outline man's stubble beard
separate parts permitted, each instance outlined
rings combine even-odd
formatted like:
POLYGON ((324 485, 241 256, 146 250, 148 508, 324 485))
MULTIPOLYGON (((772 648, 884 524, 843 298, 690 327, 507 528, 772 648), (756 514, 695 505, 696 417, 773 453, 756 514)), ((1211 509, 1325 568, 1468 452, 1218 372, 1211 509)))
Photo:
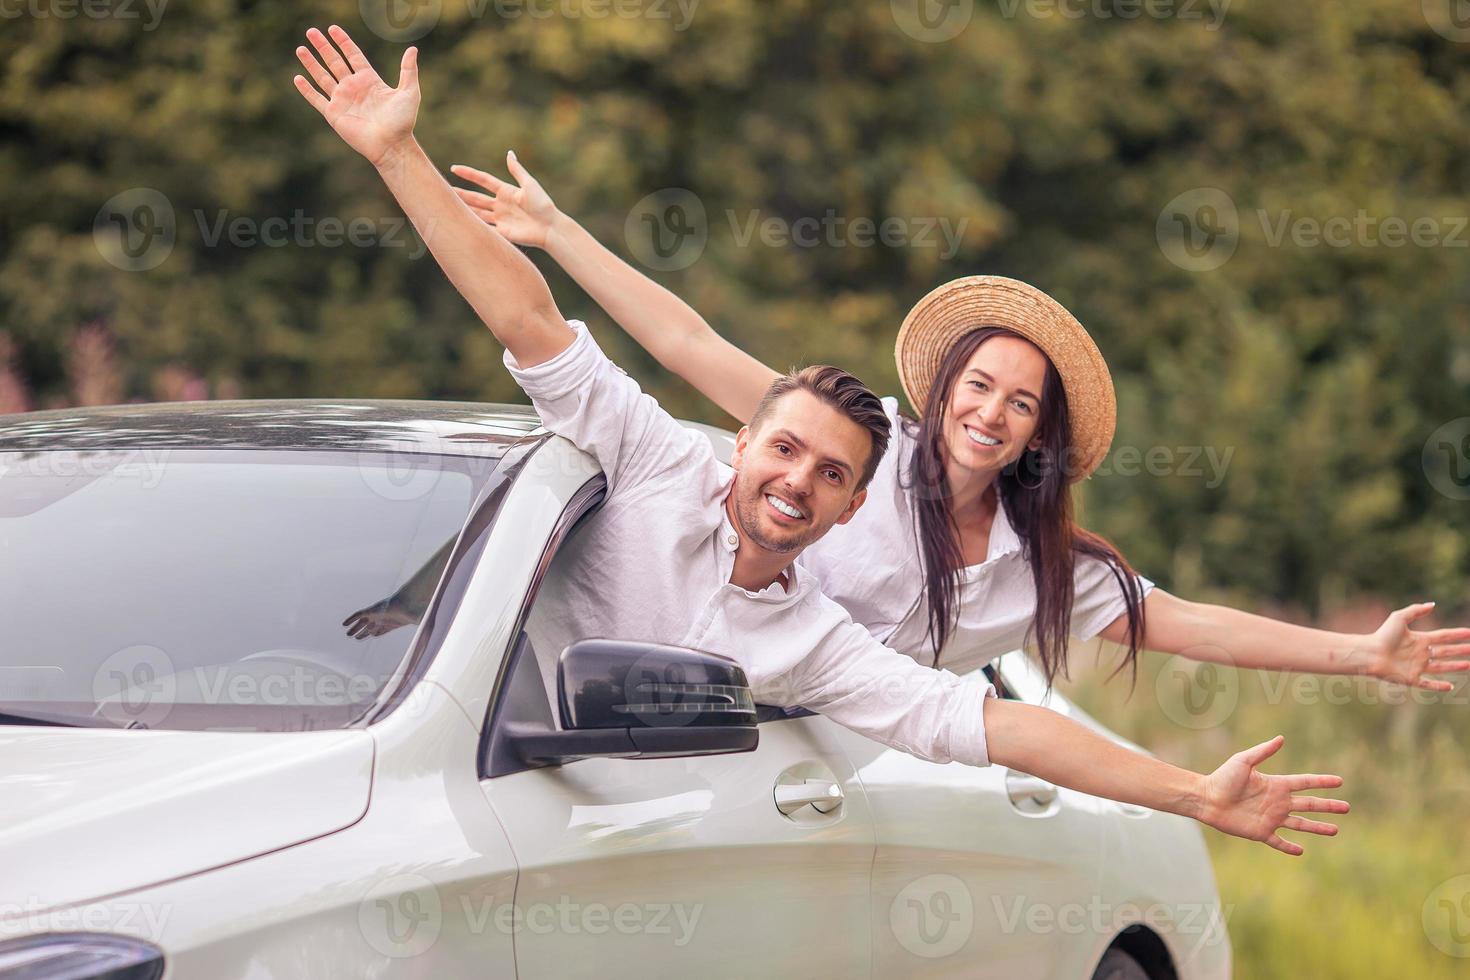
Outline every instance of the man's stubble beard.
POLYGON ((805 533, 778 541, 768 538, 760 529, 760 509, 764 504, 764 491, 760 488, 749 490, 741 486, 741 481, 736 480, 735 511, 742 535, 764 550, 777 554, 792 554, 800 551, 823 535, 828 528, 819 529, 810 524, 805 533))

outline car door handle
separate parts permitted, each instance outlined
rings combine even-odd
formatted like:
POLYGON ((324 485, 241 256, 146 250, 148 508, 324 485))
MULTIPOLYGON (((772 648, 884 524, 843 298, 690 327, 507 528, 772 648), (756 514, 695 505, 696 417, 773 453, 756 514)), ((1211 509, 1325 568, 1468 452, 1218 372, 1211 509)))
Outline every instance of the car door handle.
POLYGON ((1035 812, 1045 809, 1057 799, 1058 789, 1054 784, 1025 773, 1010 771, 1006 777, 1006 786, 1008 795, 1013 804, 1024 811, 1035 812))
POLYGON ((804 806, 811 805, 820 813, 830 813, 843 803, 844 796, 840 785, 830 780, 808 778, 804 782, 788 784, 778 783, 774 788, 774 797, 777 808, 784 815, 790 815, 804 806))

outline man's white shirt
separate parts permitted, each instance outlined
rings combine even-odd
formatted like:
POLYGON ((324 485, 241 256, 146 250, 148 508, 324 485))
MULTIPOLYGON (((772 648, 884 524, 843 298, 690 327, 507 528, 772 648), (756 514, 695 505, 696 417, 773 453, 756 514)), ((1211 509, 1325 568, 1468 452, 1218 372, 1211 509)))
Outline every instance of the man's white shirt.
POLYGON ((546 428, 596 458, 608 481, 606 500, 557 558, 563 574, 548 578, 536 603, 552 611, 537 618, 555 625, 542 640, 560 647, 576 639, 602 638, 671 644, 727 656, 742 666, 757 703, 804 707, 877 741, 931 761, 989 765, 982 702, 997 692, 980 671, 966 677, 924 666, 880 644, 839 605, 822 594, 812 573, 794 564, 786 569, 790 590, 777 582, 756 593, 730 583, 739 538, 724 506, 735 472, 716 458, 708 438, 679 424, 603 353, 581 321, 572 321, 575 338, 568 348, 547 361, 523 370, 507 349, 503 362, 534 404, 546 428))

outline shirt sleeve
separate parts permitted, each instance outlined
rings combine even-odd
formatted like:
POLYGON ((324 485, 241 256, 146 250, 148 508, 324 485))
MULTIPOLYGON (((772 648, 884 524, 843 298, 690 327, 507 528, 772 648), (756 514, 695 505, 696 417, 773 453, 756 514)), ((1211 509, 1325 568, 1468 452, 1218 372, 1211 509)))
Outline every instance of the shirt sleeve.
POLYGON ((907 432, 908 420, 903 417, 897 397, 886 396, 879 399, 890 425, 890 437, 884 458, 880 463, 879 471, 890 471, 895 482, 902 476, 901 471, 904 465, 904 452, 902 448, 909 436, 907 432))
MULTIPOLYGON (((1090 556, 1078 555, 1074 570, 1074 601, 1072 611, 1071 633, 1082 641, 1090 640, 1126 611, 1126 604, 1116 576, 1109 564, 1090 556)), ((1135 575, 1142 596, 1146 596, 1155 586, 1152 581, 1141 575, 1135 575)))
POLYGON ((717 465, 707 438, 681 425, 601 350, 582 321, 568 320, 575 334, 572 344, 551 359, 523 369, 507 348, 502 356, 508 371, 530 398, 547 430, 566 438, 596 459, 607 477, 609 494, 627 491, 662 474, 701 464, 717 465))
POLYGON ((827 598, 821 598, 838 612, 823 639, 783 680, 790 685, 788 700, 821 714, 862 735, 925 760, 940 763, 955 761, 974 766, 989 766, 983 711, 984 699, 998 697, 995 687, 981 671, 964 677, 928 667, 879 643, 827 598))

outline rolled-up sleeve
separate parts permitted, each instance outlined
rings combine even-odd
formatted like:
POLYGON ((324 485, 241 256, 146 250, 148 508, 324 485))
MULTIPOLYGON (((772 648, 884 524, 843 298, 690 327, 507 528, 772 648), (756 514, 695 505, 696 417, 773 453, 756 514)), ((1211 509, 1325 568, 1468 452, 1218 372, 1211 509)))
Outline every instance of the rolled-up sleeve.
POLYGON ((879 643, 862 627, 845 617, 833 623, 819 644, 783 679, 790 685, 789 699, 869 738, 929 761, 940 763, 955 761, 974 766, 990 765, 985 733, 983 704, 986 697, 997 697, 996 690, 981 671, 965 676, 927 667, 879 643))
MULTIPOLYGON (((1126 602, 1115 573, 1107 563, 1090 556, 1078 555, 1074 569, 1074 600, 1072 610, 1071 633, 1080 640, 1090 640, 1126 611, 1126 602)), ((1143 598, 1156 586, 1152 581, 1141 575, 1134 574, 1143 598)))
POLYGON ((706 438, 682 426, 602 351, 581 321, 567 321, 576 334, 572 343, 554 357, 528 368, 522 368, 507 348, 502 357, 509 372, 530 398, 547 430, 566 438, 596 459, 608 480, 610 494, 628 488, 659 473, 690 462, 691 456, 713 457, 706 438))

